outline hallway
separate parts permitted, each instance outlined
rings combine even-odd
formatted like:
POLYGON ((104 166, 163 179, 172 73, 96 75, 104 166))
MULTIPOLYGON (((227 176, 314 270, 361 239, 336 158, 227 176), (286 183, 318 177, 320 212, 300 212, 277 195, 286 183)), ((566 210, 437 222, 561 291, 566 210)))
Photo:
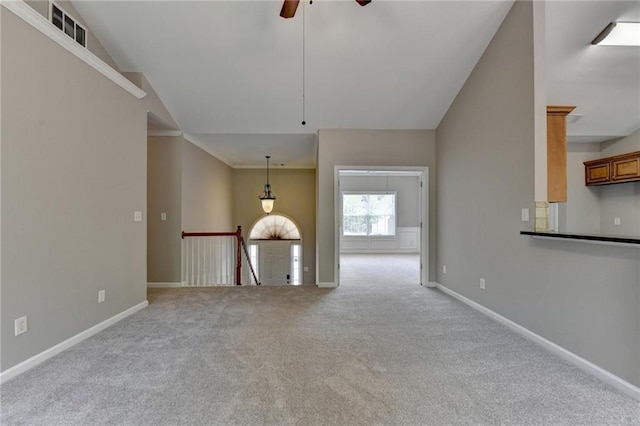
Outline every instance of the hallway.
POLYGON ((340 286, 393 286, 405 284, 416 285, 420 285, 420 259, 418 254, 342 254, 340 258, 340 286))

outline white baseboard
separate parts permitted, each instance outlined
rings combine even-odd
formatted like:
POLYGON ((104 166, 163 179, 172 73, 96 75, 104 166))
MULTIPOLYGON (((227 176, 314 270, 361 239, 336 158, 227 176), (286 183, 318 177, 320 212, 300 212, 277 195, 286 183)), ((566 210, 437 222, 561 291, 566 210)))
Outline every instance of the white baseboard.
POLYGON ((436 287, 445 293, 455 298, 506 326, 518 333, 538 344, 567 361, 615 388, 624 394, 636 400, 640 401, 640 388, 632 384, 570 351, 552 342, 516 323, 444 286, 436 282, 436 287))
POLYGON ((337 288, 337 287, 336 283, 332 282, 321 282, 317 283, 317 285, 319 288, 337 288))
POLYGON ((184 283, 182 282, 148 282, 147 285, 148 288, 171 288, 184 287, 184 283))
POLYGON ((426 286, 426 287, 433 288, 437 287, 438 285, 438 283, 436 282, 428 282, 426 286))
POLYGON ((148 301, 144 301, 88 329, 48 349, 8 369, 0 373, 0 385, 22 373, 34 367, 65 350, 94 335, 121 320, 148 306, 148 301))
POLYGON ((386 254, 390 255, 395 254, 413 254, 417 255, 421 253, 413 249, 388 249, 390 250, 382 249, 342 249, 340 253, 341 255, 358 254, 364 254, 362 255, 371 254, 386 254))

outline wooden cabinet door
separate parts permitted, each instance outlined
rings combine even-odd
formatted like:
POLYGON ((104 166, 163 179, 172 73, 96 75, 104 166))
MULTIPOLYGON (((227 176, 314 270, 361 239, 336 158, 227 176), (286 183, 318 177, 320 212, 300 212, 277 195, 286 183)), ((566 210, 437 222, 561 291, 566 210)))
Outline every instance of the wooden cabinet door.
POLYGON ((630 158, 614 160, 611 161, 612 168, 611 172, 612 180, 614 181, 637 180, 640 176, 640 157, 636 157, 634 158, 630 158))
POLYGON ((601 183, 605 183, 609 181, 610 177, 610 162, 602 162, 604 163, 592 164, 586 165, 585 170, 585 185, 591 185, 601 183))
POLYGON ((592 185, 601 185, 640 181, 640 151, 594 160, 584 162, 585 168, 585 183, 587 186, 592 185))

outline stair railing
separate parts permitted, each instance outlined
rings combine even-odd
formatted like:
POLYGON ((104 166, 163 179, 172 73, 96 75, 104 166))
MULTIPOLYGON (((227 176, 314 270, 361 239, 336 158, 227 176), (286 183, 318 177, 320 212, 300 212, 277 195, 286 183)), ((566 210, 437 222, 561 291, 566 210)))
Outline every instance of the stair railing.
POLYGON ((224 282, 228 269, 223 265, 231 260, 225 257, 225 253, 230 251, 221 239, 216 237, 234 237, 235 265, 235 278, 234 283, 238 286, 242 284, 242 252, 244 251, 249 267, 256 284, 260 285, 251 261, 241 230, 241 226, 238 226, 236 232, 182 232, 182 238, 185 242, 184 253, 184 279, 186 284, 190 286, 208 286, 216 284, 234 284, 224 282), (222 257, 222 262, 218 261, 222 257))
POLYGON ((256 285, 260 286, 261 284, 257 277, 253 266, 251 260, 247 247, 247 246, 243 237, 241 237, 241 242, 250 271, 256 284, 256 285))

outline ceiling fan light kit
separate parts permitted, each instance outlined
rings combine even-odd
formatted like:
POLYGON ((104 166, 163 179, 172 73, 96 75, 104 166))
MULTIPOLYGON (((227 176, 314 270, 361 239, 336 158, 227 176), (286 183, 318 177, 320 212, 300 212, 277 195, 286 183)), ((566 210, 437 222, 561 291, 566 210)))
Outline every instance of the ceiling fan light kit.
POLYGON ((294 17, 299 4, 299 0, 284 0, 280 14, 281 17, 286 19, 294 17))
MULTIPOLYGON (((280 14, 281 17, 287 19, 294 17, 298 7, 300 0, 284 0, 280 14)), ((361 6, 365 6, 369 4, 373 0, 355 0, 361 6)), ((314 1, 310 0, 310 4, 314 1)))

